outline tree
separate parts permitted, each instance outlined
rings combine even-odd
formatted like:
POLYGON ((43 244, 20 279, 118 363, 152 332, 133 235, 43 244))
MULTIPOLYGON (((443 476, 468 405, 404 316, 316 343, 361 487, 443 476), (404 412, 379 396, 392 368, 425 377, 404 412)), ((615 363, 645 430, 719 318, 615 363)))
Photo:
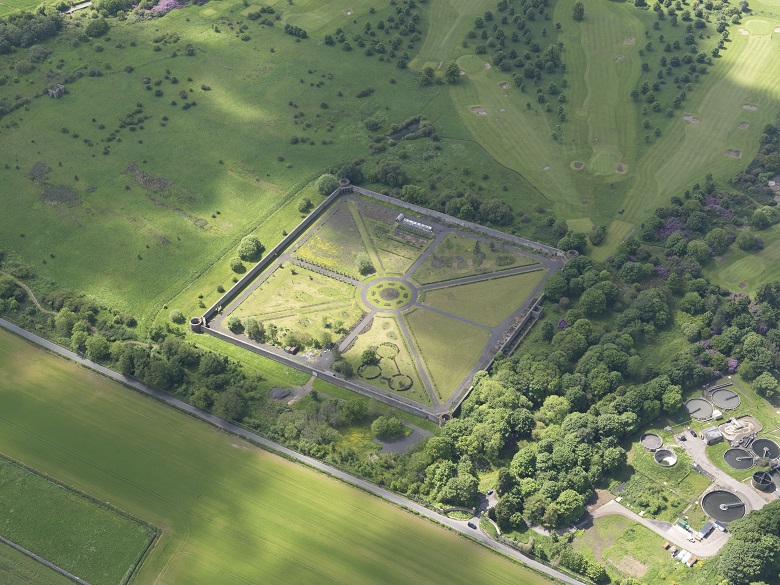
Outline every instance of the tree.
POLYGON ((559 512, 558 521, 561 526, 572 524, 582 516, 585 510, 585 497, 571 489, 565 489, 558 497, 556 501, 559 512))
POLYGON ((377 164, 376 171, 376 176, 377 180, 392 187, 402 187, 408 180, 406 175, 400 164, 394 160, 384 159, 377 164))
POLYGON ((354 369, 351 363, 343 359, 334 362, 332 367, 334 371, 341 374, 346 378, 350 378, 354 373, 354 369))
POLYGON ((583 2, 579 1, 573 5, 572 10, 572 16, 573 20, 578 21, 582 21, 585 16, 585 10, 583 2))
POLYGON ((96 38, 105 34, 109 31, 109 25, 108 21, 104 18, 99 18, 90 21, 85 30, 86 34, 90 37, 96 38))
POLYGON ((693 259, 701 265, 704 265, 708 260, 710 256, 710 250, 708 245, 704 241, 698 240, 691 240, 687 245, 686 256, 693 259))
POLYGON ((449 61, 445 68, 444 73, 444 78, 446 82, 451 84, 457 82, 460 78, 460 69, 455 61, 449 61))
POLYGON ((315 186, 318 192, 322 195, 329 195, 337 189, 339 185, 339 181, 334 175, 330 174, 323 174, 316 180, 315 186))
POLYGON ((365 364, 375 365, 379 362, 379 358, 377 355, 376 351, 370 348, 368 348, 362 352, 361 358, 361 362, 365 364))
POLYGON ((230 389, 220 394, 219 394, 214 402, 212 413, 219 418, 230 421, 238 421, 242 420, 246 412, 246 399, 236 390, 230 389))
POLYGON ((671 414, 675 413, 682 405, 682 391, 680 386, 669 385, 662 395, 662 403, 664 411, 671 414))
POLYGON ((240 318, 233 314, 228 317, 226 324, 227 328, 232 332, 238 334, 243 332, 245 328, 240 318))
POLYGON ((358 271, 362 276, 366 276, 375 272, 375 268, 367 254, 363 253, 359 253, 356 259, 356 267, 358 271))
POLYGON ((553 395, 546 398, 539 411, 539 418, 548 425, 553 424, 560 424, 569 413, 571 404, 564 397, 553 395))
POLYGON ((313 204, 311 200, 307 196, 306 198, 301 199, 298 206, 298 211, 301 213, 306 213, 312 208, 313 204))
POLYGON ((723 228, 717 227, 708 232, 705 237, 705 241, 712 250, 714 255, 720 255, 724 253, 728 247, 731 241, 729 234, 723 228))
POLYGON ((266 333, 264 325, 262 322, 258 322, 255 318, 248 317, 243 320, 243 329, 245 334, 252 340, 260 343, 264 343, 266 339, 266 333))
POLYGON ((763 242, 760 237, 748 231, 741 231, 737 236, 735 240, 738 247, 742 250, 746 251, 763 249, 763 242))
POLYGON ((599 288, 590 288, 583 292, 580 301, 580 308, 587 316, 595 316, 603 314, 606 310, 607 305, 605 294, 599 288))
POLYGON ((86 354, 89 359, 95 361, 101 361, 107 358, 110 352, 110 346, 108 341, 102 336, 96 333, 96 335, 88 337, 85 342, 86 354))
POLYGON ((264 250, 264 247, 258 238, 253 235, 248 235, 241 239, 238 249, 238 257, 244 261, 257 261, 264 250))
POLYGON ((379 439, 390 440, 399 438, 405 435, 407 431, 407 427, 396 417, 392 417, 380 416, 372 422, 371 427, 372 436, 379 439))
POLYGON ((767 398, 772 398, 776 393, 778 382, 770 372, 764 372, 755 379, 753 383, 753 386, 757 393, 767 398))
POLYGON ((368 404, 363 398, 355 397, 342 403, 341 409, 347 423, 352 424, 358 423, 364 420, 368 414, 368 404))

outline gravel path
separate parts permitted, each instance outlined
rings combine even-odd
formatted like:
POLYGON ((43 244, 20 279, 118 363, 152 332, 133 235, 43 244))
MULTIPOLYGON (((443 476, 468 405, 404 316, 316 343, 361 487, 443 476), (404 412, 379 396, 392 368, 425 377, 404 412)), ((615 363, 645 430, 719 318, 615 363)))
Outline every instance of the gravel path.
POLYGON ((586 585, 582 582, 532 559, 507 546, 497 542, 481 532, 468 528, 465 521, 459 521, 447 518, 413 501, 312 458, 298 453, 249 431, 196 408, 169 395, 146 386, 135 380, 122 375, 82 357, 51 342, 27 331, 1 318, 0 326, 52 352, 56 353, 175 408, 211 424, 216 427, 241 437, 290 459, 300 462, 426 518, 435 521, 531 568, 570 585, 586 585))

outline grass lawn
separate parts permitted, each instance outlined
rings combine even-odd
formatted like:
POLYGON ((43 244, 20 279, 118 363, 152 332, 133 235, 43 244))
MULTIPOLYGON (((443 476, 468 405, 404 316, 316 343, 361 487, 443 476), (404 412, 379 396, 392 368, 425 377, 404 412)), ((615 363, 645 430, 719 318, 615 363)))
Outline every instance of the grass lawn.
POLYGON ((72 581, 40 563, 7 545, 0 543, 0 581, 5 585, 72 585, 72 581))
MULTIPOLYGON (((355 378, 384 390, 396 391, 391 385, 392 376, 399 375, 410 376, 412 384, 411 388, 397 393, 405 397, 427 405, 431 404, 430 398, 422 382, 416 365, 411 355, 405 339, 394 316, 383 314, 377 314, 369 331, 358 336, 352 348, 344 354, 344 358, 352 364, 355 372, 355 378), (398 352, 394 358, 383 358, 379 363, 379 367, 369 365, 361 376, 360 367, 362 363, 361 356, 363 351, 370 348, 377 348, 384 343, 394 344, 398 348, 398 352)), ((386 355, 396 354, 394 349, 386 355)), ((381 349, 378 354, 383 355, 381 349)))
POLYGON ((704 271, 706 275, 712 282, 736 291, 754 293, 761 284, 766 282, 780 279, 780 226, 773 226, 765 230, 755 233, 764 241, 764 249, 760 251, 743 251, 732 245, 724 256, 711 259, 704 271))
POLYGON ((94 585, 117 585, 136 565, 154 536, 154 529, 133 520, 67 489, 0 456, 0 524, 3 536, 94 585))
POLYGON ((422 356, 430 378, 435 387, 439 400, 447 400, 469 373, 483 352, 489 336, 487 331, 428 310, 418 308, 404 316, 418 350, 422 356))
POLYGON ((431 290, 425 293, 425 304, 430 306, 491 327, 496 327, 501 323, 528 298, 545 274, 544 269, 533 272, 497 278, 476 283, 431 290))
POLYGON ((412 277, 415 281, 423 285, 450 280, 467 276, 489 273, 504 269, 536 264, 535 260, 522 254, 503 250, 500 245, 496 246, 495 250, 491 250, 488 244, 460 234, 450 233, 444 239, 415 271, 412 277))
POLYGON ((549 581, 479 546, 351 487, 256 448, 36 348, 4 332, 0 334, 0 368, 5 374, 0 381, 0 448, 10 456, 163 529, 163 533, 134 581, 138 584, 222 583, 226 585, 262 582, 309 583, 472 583, 476 582, 541 584, 549 581))

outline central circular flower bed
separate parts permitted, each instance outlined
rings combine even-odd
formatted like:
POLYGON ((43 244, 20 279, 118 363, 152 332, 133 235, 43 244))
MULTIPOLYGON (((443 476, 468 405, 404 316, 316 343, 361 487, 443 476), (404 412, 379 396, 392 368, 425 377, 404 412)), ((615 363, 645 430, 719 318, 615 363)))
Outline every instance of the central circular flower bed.
POLYGON ((397 288, 385 287, 380 291, 379 295, 382 300, 389 301, 393 301, 399 298, 401 294, 397 288))
POLYGON ((397 310, 402 308, 413 302, 416 296, 411 286, 400 280, 388 278, 376 281, 370 284, 364 294, 365 301, 373 308, 381 310, 397 310))

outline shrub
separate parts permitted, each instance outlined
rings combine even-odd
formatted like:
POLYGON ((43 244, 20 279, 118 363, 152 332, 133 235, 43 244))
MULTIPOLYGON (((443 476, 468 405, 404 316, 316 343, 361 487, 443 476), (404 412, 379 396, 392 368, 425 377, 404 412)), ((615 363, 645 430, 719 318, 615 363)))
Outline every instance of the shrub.
POLYGON ((406 434, 406 427, 397 417, 392 417, 380 416, 372 422, 371 427, 372 434, 375 438, 389 440, 400 438, 406 434))
POLYGON ((173 323, 179 324, 183 324, 185 321, 185 317, 183 313, 179 309, 175 309, 170 312, 170 318, 173 323))
POLYGON ((102 18, 98 18, 100 19, 93 20, 87 25, 86 30, 86 34, 90 37, 95 38, 101 36, 109 31, 109 25, 106 19, 102 18))
POLYGON ((226 325, 229 330, 234 333, 238 334, 244 332, 244 326, 240 319, 235 315, 231 315, 227 320, 226 325))
POLYGON ((246 270, 240 258, 235 257, 230 259, 230 266, 233 271, 237 273, 242 273, 246 270))
POLYGON ((302 199, 299 203, 298 207, 298 211, 301 213, 305 213, 309 211, 312 207, 313 205, 311 200, 307 197, 302 199))
POLYGON ((365 253, 362 253, 357 256, 356 263, 356 267, 358 271, 362 276, 366 276, 375 272, 375 269, 370 259, 365 253))

